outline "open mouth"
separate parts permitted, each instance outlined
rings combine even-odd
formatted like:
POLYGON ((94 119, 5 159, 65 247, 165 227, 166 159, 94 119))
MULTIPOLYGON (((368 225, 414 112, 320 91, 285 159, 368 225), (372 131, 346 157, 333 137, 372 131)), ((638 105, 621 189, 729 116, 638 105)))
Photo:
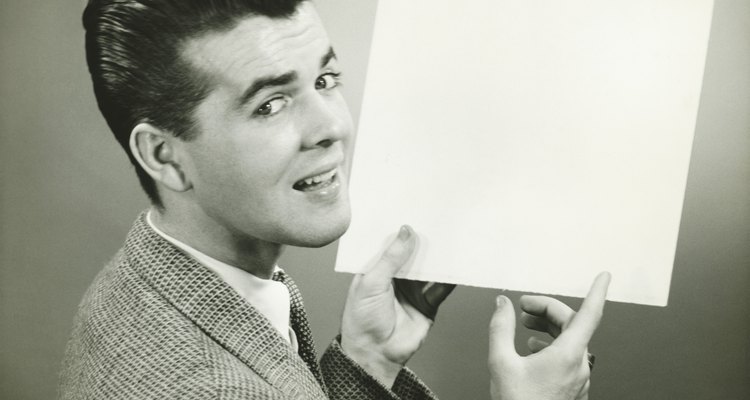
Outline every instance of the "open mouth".
POLYGON ((313 191, 323 189, 333 184, 336 178, 337 174, 337 169, 334 168, 333 170, 311 177, 303 179, 297 182, 293 185, 293 189, 305 192, 313 191))

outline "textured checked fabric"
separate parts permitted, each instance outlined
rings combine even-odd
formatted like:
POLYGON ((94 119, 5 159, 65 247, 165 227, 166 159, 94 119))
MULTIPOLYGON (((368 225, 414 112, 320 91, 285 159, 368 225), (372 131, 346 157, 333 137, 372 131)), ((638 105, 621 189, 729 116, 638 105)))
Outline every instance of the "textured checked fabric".
POLYGON ((324 353, 320 368, 315 360, 315 351, 299 291, 289 277, 282 278, 289 288, 292 301, 291 324, 298 337, 299 354, 282 338, 269 321, 216 275, 165 240, 147 225, 144 212, 136 221, 127 238, 124 246, 98 275, 81 302, 63 365, 59 395, 63 399, 338 399, 358 400, 379 399, 430 399, 435 398, 412 372, 404 367, 392 390, 385 388, 344 354, 336 339, 324 353))
POLYGON ((298 341, 298 353, 321 385, 324 391, 326 391, 325 385, 317 358, 317 353, 315 349, 312 333, 307 319, 303 301, 300 291, 294 281, 284 271, 276 271, 271 278, 285 284, 289 290, 290 296, 290 323, 291 327, 294 331, 298 341))
POLYGON ((410 400, 437 400, 437 398, 423 382, 408 368, 403 368, 397 377, 392 389, 390 390, 367 374, 364 370, 346 356, 341 349, 338 338, 335 339, 321 359, 321 368, 325 377, 331 399, 342 399, 363 400, 367 399, 410 400))

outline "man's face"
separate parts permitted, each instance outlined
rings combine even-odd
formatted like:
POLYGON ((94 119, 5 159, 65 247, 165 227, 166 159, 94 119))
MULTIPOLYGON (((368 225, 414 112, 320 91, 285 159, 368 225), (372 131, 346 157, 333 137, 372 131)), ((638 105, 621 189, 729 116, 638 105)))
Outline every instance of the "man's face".
POLYGON ((193 186, 192 201, 206 213, 205 229, 227 231, 234 237, 301 246, 321 246, 338 238, 348 227, 350 216, 346 174, 350 142, 353 127, 349 111, 338 89, 338 66, 326 33, 311 4, 305 1, 291 19, 274 19, 258 16, 247 17, 230 31, 208 34, 188 42, 183 52, 184 57, 213 80, 213 90, 198 107, 195 114, 198 131, 196 138, 181 144, 187 157, 184 168, 193 186))

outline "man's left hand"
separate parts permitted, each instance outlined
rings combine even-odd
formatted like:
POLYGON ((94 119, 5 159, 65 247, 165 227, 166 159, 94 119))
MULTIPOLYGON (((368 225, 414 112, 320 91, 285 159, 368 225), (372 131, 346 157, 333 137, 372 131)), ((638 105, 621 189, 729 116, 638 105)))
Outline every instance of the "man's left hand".
POLYGON ((350 287, 343 315, 341 337, 341 345, 346 354, 387 387, 391 387, 403 366, 420 347, 433 323, 433 319, 438 307, 456 285, 398 280, 398 290, 394 290, 393 277, 410 259, 416 248, 416 235, 410 227, 403 226, 396 237, 388 246, 380 257, 366 273, 356 275, 350 287))

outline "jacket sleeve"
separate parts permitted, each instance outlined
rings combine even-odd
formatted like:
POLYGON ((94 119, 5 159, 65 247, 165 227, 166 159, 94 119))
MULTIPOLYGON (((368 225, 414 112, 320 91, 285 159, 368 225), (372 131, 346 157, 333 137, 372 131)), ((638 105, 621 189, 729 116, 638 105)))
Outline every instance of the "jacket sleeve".
POLYGON ((340 343, 340 337, 336 337, 323 355, 321 361, 321 368, 331 400, 373 400, 377 399, 398 400, 438 400, 432 392, 412 371, 405 367, 400 372, 395 381, 393 388, 389 389, 369 374, 343 352, 340 343))

